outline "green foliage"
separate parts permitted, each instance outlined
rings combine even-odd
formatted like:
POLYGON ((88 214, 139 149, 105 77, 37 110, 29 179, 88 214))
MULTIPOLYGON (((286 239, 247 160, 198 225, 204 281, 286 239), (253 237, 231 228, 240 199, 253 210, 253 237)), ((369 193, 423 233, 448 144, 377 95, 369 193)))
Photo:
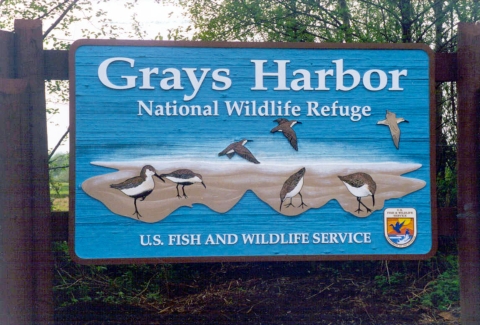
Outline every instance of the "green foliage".
POLYGON ((69 156, 68 152, 63 154, 57 154, 52 157, 49 162, 49 173, 51 181, 60 182, 69 182, 69 156))
POLYGON ((56 154, 50 159, 49 164, 49 182, 52 211, 68 211, 69 180, 69 153, 65 154, 56 154))
POLYGON ((442 47, 455 41, 452 37, 452 33, 456 28, 456 24, 460 21, 466 22, 479 20, 480 4, 475 0, 455 1, 431 1, 427 0, 403 1, 343 0, 339 1, 329 0, 318 1, 306 0, 248 0, 244 1, 228 0, 221 1, 203 0, 180 0, 180 5, 187 11, 195 31, 193 39, 225 41, 229 40, 248 41, 335 42, 372 42, 403 43, 420 42, 430 44, 443 43, 442 47))
POLYGON ((419 301, 423 306, 436 308, 440 310, 446 310, 453 304, 458 302, 460 298, 460 287, 458 271, 458 261, 456 256, 449 255, 443 258, 442 261, 445 265, 445 269, 434 279, 426 285, 423 294, 414 301, 419 301))
POLYGON ((451 169, 447 166, 443 175, 437 176, 437 193, 438 203, 440 207, 456 207, 457 203, 457 176, 456 169, 451 169))
POLYGON ((397 291, 398 287, 408 285, 407 278, 405 274, 400 272, 394 272, 393 274, 389 275, 380 274, 375 276, 374 281, 376 287, 380 289, 382 293, 389 294, 393 291, 397 291))
POLYGON ((170 276, 169 265, 127 265, 113 266, 93 265, 85 266, 74 263, 69 257, 67 244, 63 242, 57 242, 54 247, 56 272, 54 282, 54 294, 57 306, 63 307, 80 302, 91 301, 118 304, 141 305, 153 303, 159 304, 163 299, 168 281, 170 276))

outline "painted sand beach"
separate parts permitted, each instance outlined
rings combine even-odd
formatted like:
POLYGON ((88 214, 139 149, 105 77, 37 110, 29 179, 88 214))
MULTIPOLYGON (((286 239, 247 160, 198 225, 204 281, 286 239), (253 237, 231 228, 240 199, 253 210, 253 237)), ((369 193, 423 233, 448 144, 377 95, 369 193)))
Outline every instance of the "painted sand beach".
POLYGON ((157 174, 165 174, 180 169, 188 169, 201 175, 206 188, 200 182, 185 187, 187 198, 182 195, 182 186, 179 186, 181 197, 177 197, 176 183, 167 179, 163 182, 154 176, 155 186, 153 192, 142 201, 138 198, 137 205, 141 217, 137 220, 148 223, 158 222, 166 218, 174 211, 183 206, 194 208, 196 204, 205 205, 217 213, 225 213, 232 209, 248 190, 252 191, 260 200, 259 204, 265 204, 271 207, 273 213, 277 213, 279 218, 297 216, 310 209, 319 209, 331 200, 336 200, 340 208, 359 218, 365 218, 375 211, 383 209, 386 200, 400 198, 423 188, 426 184, 424 180, 401 176, 421 168, 421 164, 392 162, 370 163, 321 163, 305 161, 303 165, 284 165, 272 163, 253 164, 242 161, 225 161, 219 162, 190 160, 181 162, 169 160, 152 159, 128 162, 92 162, 93 165, 119 170, 118 171, 90 178, 81 183, 82 188, 87 194, 103 203, 109 210, 120 216, 136 219, 133 198, 109 186, 139 175, 143 166, 150 165, 156 169, 157 174), (356 172, 368 173, 376 183, 375 206, 371 195, 364 197, 360 201, 371 210, 361 207, 362 211, 355 212, 359 206, 357 199, 338 178, 356 172), (305 167, 304 183, 300 193, 306 206, 300 207, 302 201, 299 194, 292 198, 293 206, 284 206, 291 201, 287 197, 281 206, 280 192, 286 180, 301 169, 305 167))

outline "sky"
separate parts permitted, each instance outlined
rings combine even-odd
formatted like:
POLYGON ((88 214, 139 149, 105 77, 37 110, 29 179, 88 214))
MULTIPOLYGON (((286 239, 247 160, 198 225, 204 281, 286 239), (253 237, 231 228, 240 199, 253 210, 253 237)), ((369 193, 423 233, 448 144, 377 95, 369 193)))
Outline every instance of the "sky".
MULTIPOLYGON (((172 5, 164 4, 159 4, 152 0, 144 0, 140 1, 131 9, 126 8, 124 4, 129 1, 119 0, 113 0, 106 3, 99 3, 92 1, 94 9, 104 9, 107 13, 107 18, 112 19, 112 22, 121 27, 127 31, 131 30, 132 15, 136 14, 136 18, 140 23, 142 28, 147 34, 147 39, 153 39, 160 33, 163 39, 167 39, 168 29, 174 28, 187 25, 189 21, 182 14, 181 9, 172 5)), ((53 149, 62 136, 66 131, 69 125, 69 108, 68 104, 62 103, 58 103, 52 98, 49 99, 47 94, 47 107, 58 109, 58 114, 47 114, 48 138, 48 145, 49 149, 53 149)), ((100 27, 100 22, 81 22, 71 27, 72 36, 59 36, 59 39, 72 43, 76 40, 81 38, 81 29, 86 28, 94 31, 100 27)), ((67 139, 56 151, 65 153, 69 151, 69 143, 67 139)), ((53 22, 46 20, 43 24, 45 30, 53 22)), ((120 38, 128 38, 127 32, 120 38)))

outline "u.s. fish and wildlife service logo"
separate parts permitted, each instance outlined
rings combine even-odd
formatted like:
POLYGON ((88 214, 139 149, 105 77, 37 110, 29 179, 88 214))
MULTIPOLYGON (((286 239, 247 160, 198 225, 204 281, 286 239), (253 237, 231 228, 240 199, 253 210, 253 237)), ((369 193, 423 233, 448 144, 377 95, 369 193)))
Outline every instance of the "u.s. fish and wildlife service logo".
POLYGON ((417 234, 417 214, 415 208, 387 208, 384 212, 384 232, 387 242, 393 246, 400 248, 405 248, 411 245, 415 241, 417 234))

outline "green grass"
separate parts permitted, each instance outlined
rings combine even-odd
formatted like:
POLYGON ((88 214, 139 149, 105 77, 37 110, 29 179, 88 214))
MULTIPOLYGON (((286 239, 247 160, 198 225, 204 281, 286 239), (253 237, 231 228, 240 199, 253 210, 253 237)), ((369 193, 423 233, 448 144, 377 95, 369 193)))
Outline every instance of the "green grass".
POLYGON ((51 207, 52 211, 69 211, 68 200, 69 190, 69 186, 68 182, 50 182, 50 187, 51 207))
POLYGON ((69 191, 69 186, 68 182, 55 182, 54 184, 50 183, 50 195, 52 199, 63 198, 68 197, 69 191))

